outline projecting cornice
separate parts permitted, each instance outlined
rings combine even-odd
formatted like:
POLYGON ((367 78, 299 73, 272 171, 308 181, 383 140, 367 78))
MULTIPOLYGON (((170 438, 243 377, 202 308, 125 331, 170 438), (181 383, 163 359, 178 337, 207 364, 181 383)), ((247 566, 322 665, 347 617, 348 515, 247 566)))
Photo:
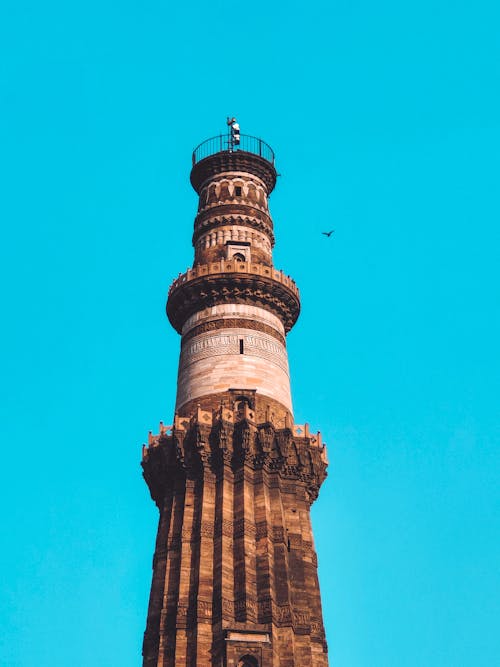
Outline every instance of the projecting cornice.
POLYGON ((193 188, 199 193, 205 182, 215 176, 225 172, 246 172, 258 177, 265 185, 269 196, 276 183, 277 173, 272 163, 262 157, 246 151, 239 150, 234 152, 226 151, 221 151, 199 161, 193 166, 190 177, 193 188))
POLYGON ((269 310, 279 317, 282 322, 286 332, 290 331, 297 319, 300 311, 299 291, 293 280, 282 272, 265 265, 232 260, 199 265, 179 276, 170 287, 166 310, 169 320, 178 333, 182 333, 182 328, 187 319, 196 312, 208 307, 226 303, 257 305, 269 310))
MULTIPOLYGON (((322 483, 326 477, 327 455, 320 433, 310 433, 308 424, 300 425, 291 424, 279 430, 272 421, 258 423, 255 411, 246 404, 239 411, 221 406, 217 410, 209 411, 197 408, 190 417, 180 417, 176 415, 173 426, 164 426, 161 422, 159 435, 149 435, 148 446, 143 447, 142 468, 152 497, 159 506, 163 502, 166 486, 173 485, 176 477, 204 477, 207 469, 217 474, 223 466, 230 466, 235 472, 244 467, 256 470, 264 470, 271 476, 279 477, 278 485, 285 491, 295 493, 301 489, 310 503, 315 501, 322 483)), ((272 484, 271 479, 266 477, 268 484, 272 484)))

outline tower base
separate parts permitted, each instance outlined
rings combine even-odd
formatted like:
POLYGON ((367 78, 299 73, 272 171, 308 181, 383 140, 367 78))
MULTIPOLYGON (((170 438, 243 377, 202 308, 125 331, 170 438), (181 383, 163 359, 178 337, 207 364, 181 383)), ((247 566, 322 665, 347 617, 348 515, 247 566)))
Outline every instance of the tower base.
POLYGON ((144 448, 142 466, 152 497, 159 508, 160 516, 153 566, 153 578, 143 650, 145 667, 325 667, 328 662, 309 509, 326 475, 326 451, 319 434, 310 434, 307 425, 292 425, 289 413, 278 411, 254 394, 235 389, 227 391, 226 403, 213 409, 194 408, 191 414, 177 415, 171 428, 161 425, 159 436, 150 436, 148 446, 144 448))

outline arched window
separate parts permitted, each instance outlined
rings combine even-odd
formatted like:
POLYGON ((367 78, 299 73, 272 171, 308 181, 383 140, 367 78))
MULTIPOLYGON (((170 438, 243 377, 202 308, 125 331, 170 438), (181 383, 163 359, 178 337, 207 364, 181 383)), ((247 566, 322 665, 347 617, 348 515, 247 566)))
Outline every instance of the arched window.
POLYGON ((237 667, 259 667, 258 662, 255 657, 248 655, 244 655, 239 661, 237 667))
POLYGON ((245 260, 245 256, 241 253, 236 253, 233 255, 233 259, 235 260, 244 262, 245 260))

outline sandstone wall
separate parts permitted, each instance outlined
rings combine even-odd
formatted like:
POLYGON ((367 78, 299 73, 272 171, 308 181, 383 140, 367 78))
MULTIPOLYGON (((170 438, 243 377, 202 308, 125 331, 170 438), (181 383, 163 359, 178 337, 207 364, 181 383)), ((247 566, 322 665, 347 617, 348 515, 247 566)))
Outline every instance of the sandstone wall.
POLYGON ((176 410, 180 410, 184 404, 199 396, 222 393, 233 387, 257 390, 259 394, 271 397, 292 412, 292 406, 288 360, 283 325, 277 317, 265 309, 248 305, 221 304, 192 315, 184 325, 178 376, 176 410))

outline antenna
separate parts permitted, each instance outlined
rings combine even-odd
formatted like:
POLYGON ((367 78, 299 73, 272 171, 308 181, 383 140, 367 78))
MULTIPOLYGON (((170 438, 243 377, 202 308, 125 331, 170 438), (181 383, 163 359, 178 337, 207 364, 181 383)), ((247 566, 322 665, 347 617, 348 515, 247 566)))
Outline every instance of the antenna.
POLYGON ((230 152, 234 151, 235 147, 240 146, 240 127, 235 117, 227 117, 227 124, 229 128, 228 139, 228 146, 230 152))

